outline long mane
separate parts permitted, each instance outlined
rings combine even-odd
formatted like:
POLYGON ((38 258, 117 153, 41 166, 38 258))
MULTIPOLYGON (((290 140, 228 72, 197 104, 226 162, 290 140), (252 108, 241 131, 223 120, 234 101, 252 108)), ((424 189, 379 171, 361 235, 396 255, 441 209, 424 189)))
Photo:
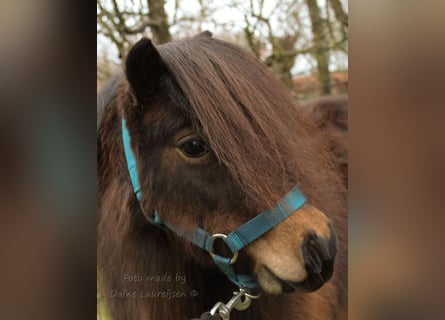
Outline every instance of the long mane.
POLYGON ((189 102, 192 114, 196 115, 203 132, 217 157, 245 192, 251 201, 257 204, 259 210, 264 210, 279 199, 294 184, 298 185, 311 202, 329 214, 344 210, 344 191, 327 149, 318 135, 315 125, 305 114, 304 109, 295 102, 286 87, 257 59, 249 52, 227 42, 215 39, 203 37, 169 43, 159 47, 159 51, 169 70, 189 102))

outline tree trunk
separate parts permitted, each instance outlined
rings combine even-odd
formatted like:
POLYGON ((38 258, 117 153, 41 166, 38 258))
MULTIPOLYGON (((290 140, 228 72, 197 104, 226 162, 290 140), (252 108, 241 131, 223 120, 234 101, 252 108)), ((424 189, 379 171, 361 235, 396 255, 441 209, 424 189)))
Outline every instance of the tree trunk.
POLYGON ((165 0, 147 0, 148 5, 149 9, 149 17, 151 21, 156 21, 156 25, 150 25, 152 36, 152 41, 156 44, 161 44, 172 40, 171 35, 169 29, 168 17, 165 11, 165 0))
POLYGON ((342 6, 342 4, 340 0, 328 0, 334 12, 337 19, 344 27, 348 27, 348 16, 346 12, 344 10, 342 6))
POLYGON ((326 38, 323 18, 321 16, 321 11, 317 4, 317 0, 305 0, 309 11, 311 21, 313 38, 313 45, 314 49, 313 54, 315 58, 317 63, 318 79, 321 84, 322 88, 321 92, 324 96, 324 94, 330 94, 331 90, 330 83, 329 56, 329 53, 327 47, 327 40, 326 38))
POLYGON ((271 39, 272 47, 273 54, 266 58, 265 62, 278 76, 281 80, 288 87, 292 90, 294 90, 294 84, 292 75, 291 71, 295 63, 295 58, 298 53, 295 48, 295 46, 298 36, 296 35, 290 35, 289 34, 279 37, 275 37, 271 39))

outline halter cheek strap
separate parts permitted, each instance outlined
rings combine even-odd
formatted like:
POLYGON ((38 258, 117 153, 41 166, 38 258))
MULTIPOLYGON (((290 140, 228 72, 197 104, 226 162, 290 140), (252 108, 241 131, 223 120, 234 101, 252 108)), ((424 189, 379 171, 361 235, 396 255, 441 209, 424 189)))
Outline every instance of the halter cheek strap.
POLYGON ((131 149, 130 136, 126 126, 126 122, 125 118, 122 118, 122 136, 124 149, 127 165, 128 170, 133 188, 133 191, 138 201, 142 200, 141 199, 142 195, 140 191, 140 186, 139 184, 137 171, 135 158, 131 149))
MULTIPOLYGON (((146 218, 149 222, 156 226, 168 229, 191 242, 209 253, 215 263, 224 274, 235 284, 240 288, 247 288, 251 289, 259 287, 251 275, 239 275, 235 273, 232 266, 237 259, 239 251, 286 219, 290 215, 302 206, 306 200, 304 196, 296 186, 271 208, 259 214, 227 235, 221 234, 212 234, 200 228, 198 228, 191 232, 187 232, 162 220, 157 210, 155 210, 154 218, 146 218), (215 239, 221 238, 230 249, 233 254, 233 257, 225 257, 215 254, 213 248, 215 239)), ((135 158, 131 149, 130 138, 126 125, 125 119, 122 117, 122 135, 125 154, 129 173, 134 193, 139 202, 142 196, 139 183, 135 158)))

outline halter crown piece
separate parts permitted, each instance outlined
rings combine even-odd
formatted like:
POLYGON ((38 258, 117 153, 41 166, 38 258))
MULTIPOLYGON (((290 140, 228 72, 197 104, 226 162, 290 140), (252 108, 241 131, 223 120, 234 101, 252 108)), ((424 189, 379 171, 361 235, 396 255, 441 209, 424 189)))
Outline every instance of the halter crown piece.
MULTIPOLYGON (((191 242, 209 253, 215 263, 219 268, 228 278, 232 282, 242 290, 249 289, 257 289, 258 285, 251 275, 240 275, 235 273, 232 266, 237 259, 240 250, 273 228, 302 206, 306 200, 304 196, 298 188, 294 187, 271 208, 259 214, 227 235, 218 233, 212 234, 200 228, 190 232, 185 232, 179 228, 168 223, 162 220, 157 210, 156 210, 153 218, 146 218, 149 222, 156 226, 168 229, 191 242), (213 245, 216 238, 222 239, 232 252, 233 257, 224 257, 214 253, 213 245)), ((131 149, 130 138, 126 125, 125 118, 122 118, 122 135, 125 154, 129 173, 134 193, 139 202, 142 197, 139 183, 135 157, 131 149)), ((246 297, 253 297, 245 293, 246 297)))

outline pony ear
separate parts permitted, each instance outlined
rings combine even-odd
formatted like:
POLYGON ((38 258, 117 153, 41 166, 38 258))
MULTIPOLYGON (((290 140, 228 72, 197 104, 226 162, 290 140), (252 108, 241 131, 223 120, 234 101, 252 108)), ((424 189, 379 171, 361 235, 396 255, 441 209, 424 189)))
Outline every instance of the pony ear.
POLYGON ((158 51, 153 44, 151 40, 147 38, 143 38, 136 43, 131 49, 127 56, 126 63, 126 76, 134 95, 139 103, 144 103, 158 92, 161 75, 166 71, 165 66, 158 51))
POLYGON ((208 30, 204 31, 200 33, 193 37, 196 39, 199 39, 212 38, 213 34, 209 31, 208 30))

